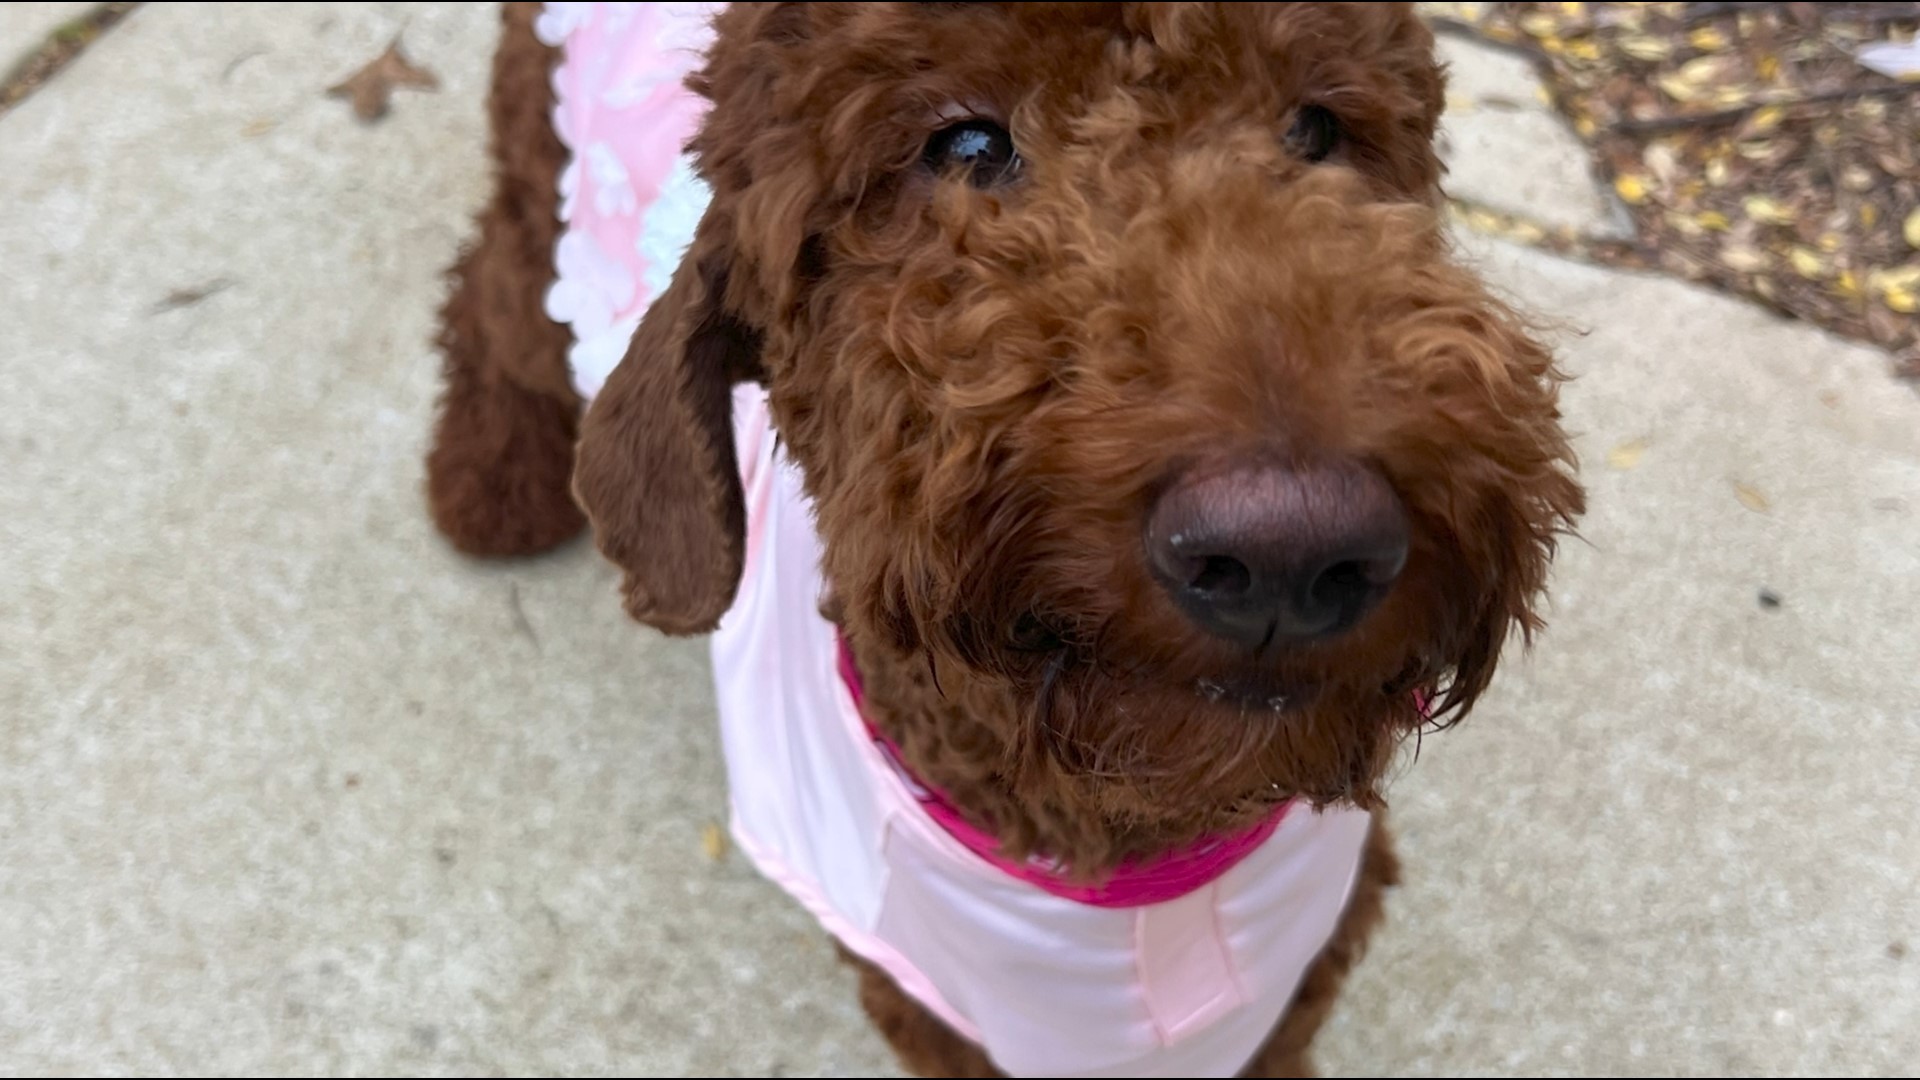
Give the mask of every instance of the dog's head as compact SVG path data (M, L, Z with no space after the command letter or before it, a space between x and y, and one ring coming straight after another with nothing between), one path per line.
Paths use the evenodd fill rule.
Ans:
M857 644L931 662L946 692L998 702L1017 781L1074 790L1107 813L1184 832L1241 822L1283 797L1368 804L1401 736L1465 713L1485 687L1510 630L1532 631L1556 534L1582 508L1556 406L1557 372L1521 321L1451 259L1437 210L1440 167L1432 143L1444 85L1429 36L1407 4L1257 3L734 3L695 85L712 109L692 148L714 199L683 264L585 422L576 486L606 553L626 570L631 612L668 632L710 629L729 605L741 563L743 516L727 411L733 381L764 381L785 449L803 467L825 545L825 571Z

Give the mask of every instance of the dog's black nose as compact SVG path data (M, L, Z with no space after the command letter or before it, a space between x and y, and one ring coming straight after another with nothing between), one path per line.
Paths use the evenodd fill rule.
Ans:
M1240 463L1186 473L1161 494L1149 513L1145 539L1149 563L1156 577L1186 615L1208 633L1253 649L1272 641L1301 642L1330 638L1350 628L1388 592L1407 560L1408 528L1403 506L1382 474L1357 462L1331 461L1311 464Z

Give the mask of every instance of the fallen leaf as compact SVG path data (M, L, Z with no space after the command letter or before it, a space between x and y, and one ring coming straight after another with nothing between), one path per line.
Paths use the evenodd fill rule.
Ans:
M1763 223L1781 225L1792 223L1794 219L1792 213L1776 200L1765 196L1756 195L1745 198L1742 205L1748 216Z
M1529 35L1538 38L1551 39L1559 28L1557 21L1550 15L1543 13L1533 13L1522 16L1519 20L1520 28Z
M1764 254L1756 248L1743 244L1730 244L1721 251L1721 261L1729 268L1742 273L1756 273L1767 268L1771 264Z
M1623 471L1635 468L1641 460L1649 446L1649 441L1644 438L1637 438L1616 446L1608 452L1607 459L1609 466L1614 469Z
M1666 141L1657 141L1647 146L1643 154L1643 160L1654 177L1664 185L1672 185L1677 178L1679 166L1679 155L1674 145Z
M1472 208L1466 212L1466 221L1469 227L1475 231L1483 234L1496 235L1503 231L1503 223L1497 215L1490 211L1479 208Z
M702 848L707 857L712 861L718 862L726 856L728 849L727 839L724 830L717 823L709 822L702 827Z
M1689 33L1689 43L1702 52L1716 52L1724 49L1729 45L1729 40L1723 31L1711 26L1702 26ZM1626 48L1623 40L1622 45L1623 50L1642 59L1657 59L1664 58L1664 52L1661 56L1651 57L1642 56Z
M1739 58L1727 55L1709 55L1692 59L1684 64L1676 71L1660 75L1656 80L1660 88L1676 101L1686 103L1705 97L1719 97L1723 88L1716 85L1733 76L1741 62ZM1724 88L1739 93L1738 88Z
M1745 138L1768 134L1778 129L1785 115L1785 110L1778 106L1766 106L1754 112L1741 127L1736 137Z
M400 50L400 42L397 36L383 53L345 80L329 88L327 96L350 99L355 115L367 122L379 120L388 112L393 90L404 87L432 90L439 87L438 77L430 71L411 63Z
M1530 245L1538 245L1546 239L1546 230L1532 221L1517 220L1509 223L1506 234L1511 239L1517 242Z
M1903 224L1903 236L1910 248L1920 249L1920 209L1916 209L1908 215Z
M1876 271L1868 276L1868 285L1880 292L1882 300L1889 309L1905 314L1920 312L1920 264L1890 270Z
M172 290L152 307L152 313L157 314L197 304L214 295L231 287L232 282L224 278L218 278L201 284Z
M267 118L262 118L251 121L240 132L245 138L255 138L266 134L274 129L277 125L277 121Z
M1643 35L1629 35L1619 39L1615 44L1624 54L1639 60L1652 62L1666 59L1672 52L1672 44L1666 40Z
M1733 486L1736 497L1741 504L1749 510L1758 513L1764 513L1770 510L1771 502L1763 493L1756 488L1743 482L1734 481Z
M1665 215L1666 222L1681 235L1690 238L1697 238L1705 235L1707 230L1697 221L1677 212L1670 212Z
M1778 610L1781 606L1783 601L1781 596L1769 588L1763 587L1758 590L1758 602L1763 610Z
M1615 178L1614 185L1616 191L1623 200L1632 205L1637 205L1646 201L1648 190L1643 178L1630 174L1621 174Z
M1825 260L1815 250L1802 246L1795 246L1788 251L1789 262L1797 274L1809 279L1824 276L1829 268Z
M1869 276L1869 284L1878 288L1920 289L1920 263L1897 268L1873 271Z

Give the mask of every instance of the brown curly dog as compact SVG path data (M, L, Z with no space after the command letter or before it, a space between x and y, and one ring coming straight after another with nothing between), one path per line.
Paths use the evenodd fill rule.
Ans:
M690 148L713 199L682 265L585 419L567 377L567 331L541 313L559 230L554 182L566 155L550 128L552 51L532 35L533 5L508 4L490 103L497 186L443 313L446 389L428 475L436 524L464 552L526 554L563 542L589 521L637 619L674 634L707 632L728 609L743 565L743 509L730 423L730 387L763 383L778 432L816 507L832 610L864 673L871 716L917 775L937 785L1011 853L1046 853L1084 876L1258 821L1283 800L1378 809L1380 780L1406 736L1456 722L1485 690L1511 631L1532 632L1556 537L1582 509L1549 351L1451 255L1440 217L1434 133L1444 88L1429 34L1406 3L733 3L692 86L712 108ZM1307 1075L1307 1048L1380 914L1396 865L1378 816L1345 917L1246 1075ZM993 1075L987 1056L863 963L863 1002L909 1068L930 1075ZM969 112L960 152L943 101Z

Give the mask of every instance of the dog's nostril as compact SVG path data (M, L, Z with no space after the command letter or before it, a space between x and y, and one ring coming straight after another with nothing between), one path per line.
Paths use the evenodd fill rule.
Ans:
M1354 588L1364 588L1371 584L1371 576L1362 562L1358 560L1346 560L1334 564L1323 571L1319 578L1325 587L1343 590Z
M1189 583L1193 589L1212 594L1238 594L1247 592L1252 587L1252 575L1248 568L1239 560L1226 556L1209 556L1204 558L1198 571Z
M1316 604L1339 609L1365 595L1375 584L1365 565L1356 559L1336 563L1322 571L1310 585L1309 595Z

